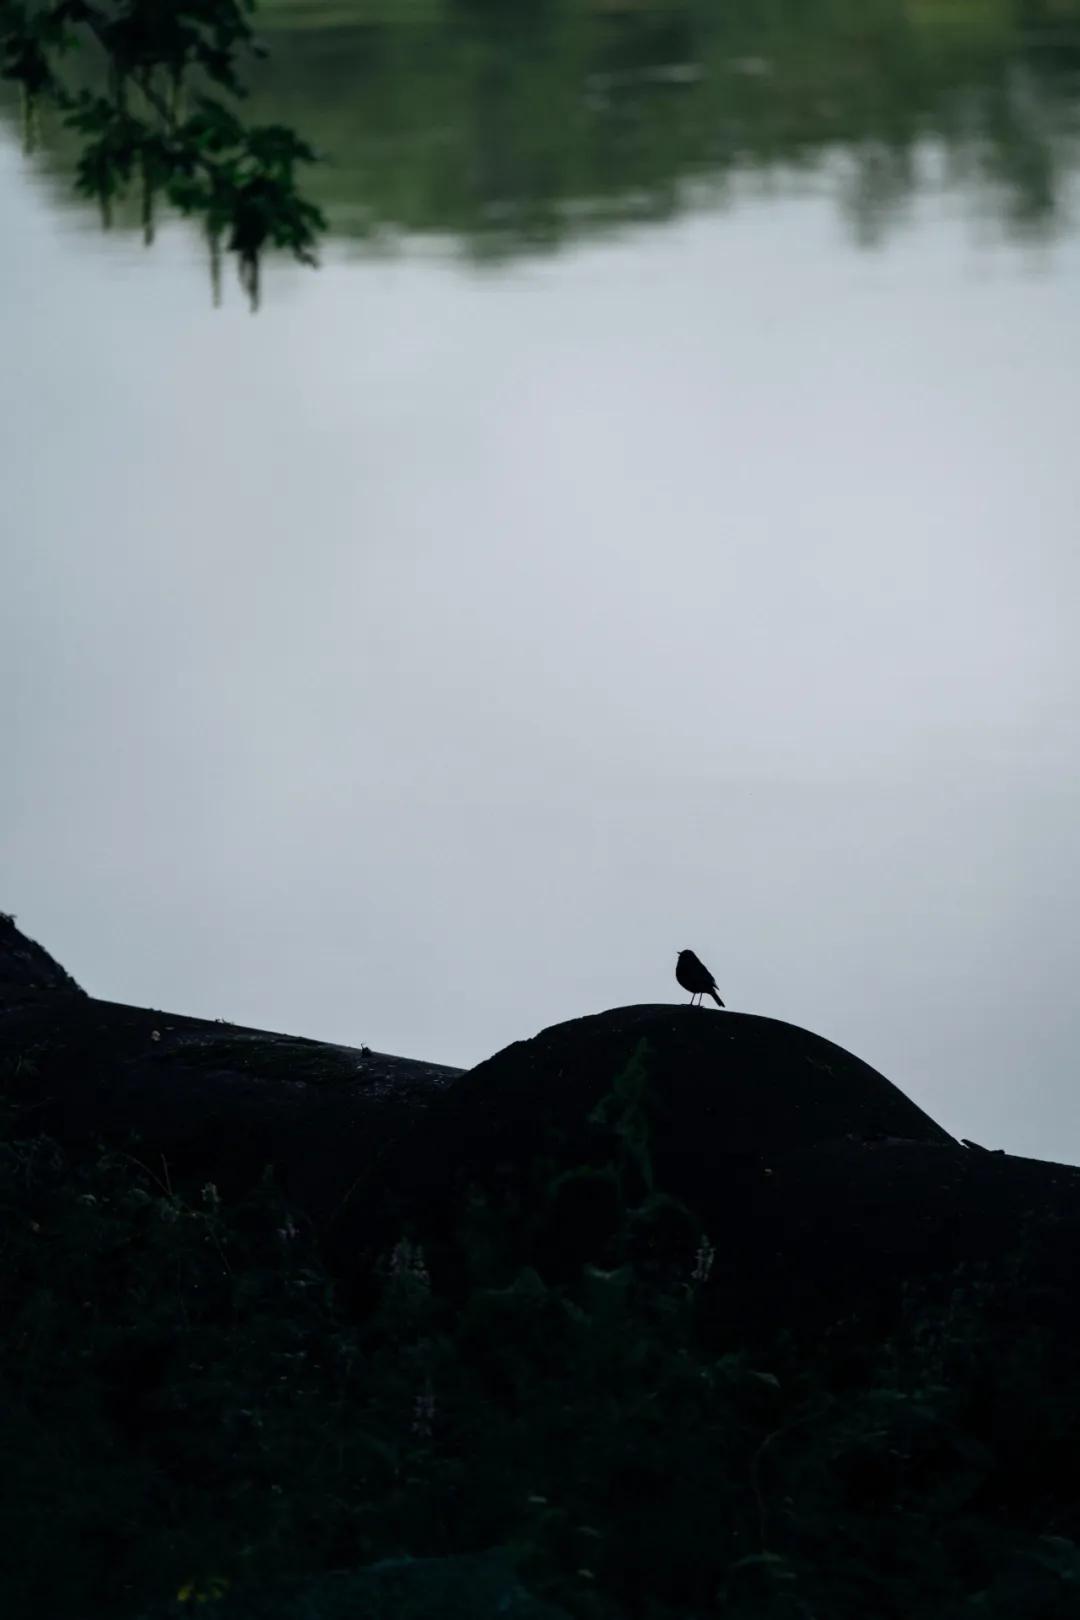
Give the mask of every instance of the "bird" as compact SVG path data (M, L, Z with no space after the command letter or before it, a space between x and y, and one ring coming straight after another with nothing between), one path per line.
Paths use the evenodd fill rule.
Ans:
M717 993L715 979L710 971L700 960L692 950L684 949L678 953L675 974L678 983L685 989L691 992L691 1004L708 993L722 1009L725 1005Z

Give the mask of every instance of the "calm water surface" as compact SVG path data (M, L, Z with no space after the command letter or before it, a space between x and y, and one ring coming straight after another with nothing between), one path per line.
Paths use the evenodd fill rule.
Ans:
M198 240L168 224L150 253L69 198L63 139L24 159L14 119L0 127L3 545L0 659L6 790L0 805L3 901L94 993L464 1064L555 1021L617 1003L675 998L674 952L689 944L713 967L728 1003L816 1028L878 1066L951 1129L994 1146L1080 1162L1076 916L1080 899L1077 648L1080 361L1076 53L1070 8L887 8L887 26L831 35L811 5L803 32L723 35L683 12L604 19L558 7L525 38L473 19L360 28L350 6L273 14L275 53L256 101L312 134L328 158L313 180L333 226L319 273L272 265L257 318L233 288L215 311Z

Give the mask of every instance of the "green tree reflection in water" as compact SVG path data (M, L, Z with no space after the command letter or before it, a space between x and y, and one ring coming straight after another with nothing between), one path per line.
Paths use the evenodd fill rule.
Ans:
M311 175L311 189L337 234L357 238L389 231L436 233L458 239L477 257L498 257L550 246L630 221L664 220L685 208L721 202L740 186L791 181L832 189L861 240L878 240L921 188L961 185L1011 229L1051 230L1080 148L1080 2L1025 4L1012 0L707 0L655 4L546 0L509 8L488 0L429 0L399 5L396 24L379 20L381 8L361 0L324 4L269 0L262 15L271 49L253 104L297 126L329 160Z
M270 53L255 69L246 116L296 130L321 158L304 176L304 193L322 210L334 235L360 244L410 232L450 238L479 260L551 248L568 240L721 202L757 185L802 185L833 192L860 241L879 241L920 191L956 187L1010 230L1041 234L1055 229L1080 147L1080 0L686 0L641 5L619 0L539 0L512 8L482 0L267 0L257 18ZM58 174L75 159L73 137L55 130L45 133L46 161Z

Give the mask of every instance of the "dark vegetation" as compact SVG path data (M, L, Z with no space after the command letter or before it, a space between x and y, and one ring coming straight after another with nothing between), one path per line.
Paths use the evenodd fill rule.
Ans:
M160 201L200 222L208 239L213 285L218 294L222 250L235 256L242 282L254 306L258 303L261 257L269 247L287 249L303 263L314 264L314 246L323 222L317 207L299 192L296 165L312 162L315 154L294 131L278 123L252 124L239 117L239 101L246 92L243 74L257 50L248 21L255 0L35 0L0 0L0 75L19 86L24 144L31 152L39 141L42 112L50 110L77 139L76 189L99 204L103 225L111 225L116 205L135 191L145 240L152 243Z
M190 1612L236 1617L431 1616L671 1620L704 1617L1072 1618L1080 1588L1080 1392L1075 1363L1080 1172L962 1148L880 1075L825 1041L771 1021L681 1008L625 1009L548 1031L462 1076L394 1060L92 1001L9 922L0 922L0 1397L6 1444L0 1479L0 1611L13 1618L144 1620ZM350 1160L361 1184L343 1226L338 1191Z

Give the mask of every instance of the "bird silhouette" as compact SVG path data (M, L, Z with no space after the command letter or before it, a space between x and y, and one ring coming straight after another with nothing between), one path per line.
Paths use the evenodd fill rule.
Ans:
M722 1009L725 1005L717 993L715 978L692 950L684 949L678 953L675 974L678 983L685 989L691 992L691 1005L705 994L709 994Z

